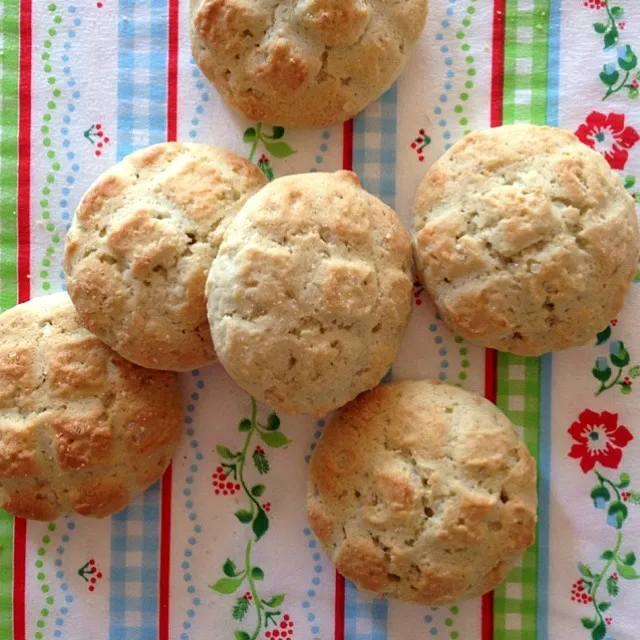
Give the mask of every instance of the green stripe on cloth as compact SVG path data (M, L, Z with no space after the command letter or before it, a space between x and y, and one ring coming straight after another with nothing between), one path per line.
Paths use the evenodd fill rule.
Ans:
M540 124L546 123L547 103L548 48L550 0L507 0L507 6L505 30L505 63L503 124L511 124L521 122ZM529 9L523 10L523 5Z
M19 49L19 0L5 0L0 7L0 36L3 52L0 58L0 309L4 310L15 305L17 300L17 281L16 258L17 234L16 204L17 188L17 164Z
M524 358L511 354L499 353L498 360L497 404L518 428L532 454L537 460L539 451L538 439L539 429L540 383L540 360L536 358ZM536 638L537 602L537 570L538 548L536 542L524 555L521 562L512 570L504 583L496 590L494 598L495 639L528 640Z
M503 112L503 124L527 123L545 124L547 116L547 97L550 0L507 0L507 11L505 23L505 66ZM537 460L539 452L540 392L541 367L539 358L527 358L501 353L498 358L497 404L520 430L531 453ZM524 555L520 564L511 571L507 579L496 591L494 597L494 640L536 640L538 599L537 578L538 546L536 542Z
M19 71L19 0L4 0L0 5L0 45L2 52L0 56L0 312L15 305L17 301L17 222L16 213L17 179L18 97ZM12 623L13 517L0 509L0 638L11 638L13 634Z

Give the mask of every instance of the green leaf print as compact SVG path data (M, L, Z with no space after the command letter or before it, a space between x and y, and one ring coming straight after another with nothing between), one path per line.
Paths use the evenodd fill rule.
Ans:
M613 46L617 43L619 34L617 28L614 27L604 35L604 42L605 50Z
M269 601L260 596L259 585L264 579L265 574L262 568L253 564L252 548L269 530L269 520L267 513L271 508L270 502L260 505L259 498L266 493L266 485L261 483L250 484L245 476L250 458L259 474L266 474L270 468L265 453L266 446L280 447L291 442L280 430L280 419L274 411L266 416L265 424L258 422L258 409L256 399L251 396L251 418L244 418L238 424L238 430L242 435L243 443L238 452L220 444L215 448L222 459L220 466L227 470L222 476L232 474L237 483L225 495L242 491L246 499L244 506L234 511L235 516L242 524L251 524L253 536L249 535L245 542L244 560L240 569L230 557L225 560L222 569L224 577L208 587L221 594L233 594L246 583L246 592L240 597L234 597L231 613L234 620L241 622L251 619L253 627L250 632L239 629L234 632L234 640L259 640L261 633L271 625L292 625L290 617L273 607L284 602L284 595L273 596ZM255 134L257 139L262 139L259 127ZM260 438L267 445L256 444L256 438ZM214 478L223 472L217 471Z
M247 143L251 143L257 140L257 132L255 128L251 127L251 128L246 129L243 136L243 142Z
M284 594L281 594L274 596L270 599L265 601L263 599L263 603L268 607L274 608L282 604L285 600L285 596Z
M598 625L592 630L591 634L592 640L603 640L606 634L606 626L604 622L600 621Z
M610 357L612 364L619 368L624 368L629 364L630 360L630 355L623 342L620 341L616 352L611 352Z
M263 138L263 143L269 154L276 158L283 159L295 154L295 150L287 143L282 141L274 142L269 142Z
M620 576L628 580L637 579L639 576L637 572L634 567L627 566L619 562L618 561L617 566Z
M581 620L582 625L587 629L592 629L594 628L596 624L596 620L586 617L582 617Z
M209 588L222 594L231 594L235 592L239 588L243 581L244 577L238 578L223 578L219 580L214 584L209 586Z
M254 566L251 571L251 576L253 580L257 580L260 581L264 579L264 572L260 567L256 566Z
M244 524L249 523L253 519L253 515L250 511L243 509L239 509L234 514L239 521Z
M291 442L282 432L260 432L259 434L262 440L269 446L273 448L279 448L287 445Z
M231 559L227 558L227 559L223 565L222 569L224 574L229 577L235 577L238 575L237 568L235 564Z
M606 382L611 377L612 373L612 369L607 366L601 370L597 365L592 369L592 373L595 378L601 382Z
M257 540L259 540L267 531L269 527L269 521L264 510L260 508L256 517L253 523L252 528Z
M255 484L251 489L251 494L255 497L259 497L263 495L265 491L266 488L264 484Z
M266 456L263 451L256 449L253 453L252 458L256 468L260 474L265 474L269 472L270 466Z
M596 346L603 344L608 341L611 336L612 332L610 324L605 329L598 333L596 337Z
M216 446L216 448L217 453L222 457L222 458L231 460L237 457L237 454L235 454L228 448L224 446L220 445Z
M622 502L618 501L613 501L610 505L608 509L608 515L613 518L613 526L618 529L622 528L622 526L628 515L628 510L626 506Z
M604 67L602 72L600 72L599 76L601 80L606 86L613 87L618 81L620 77L619 71L615 70L608 72L606 67Z
M246 615L249 609L249 601L243 597L239 597L233 607L232 612L232 617L238 621L242 621Z
M606 582L607 591L610 596L615 597L619 594L619 588L618 581L611 577L609 577Z
M618 63L621 68L626 71L630 71L636 67L638 62L637 57L630 46L626 45L624 49L622 54L618 58Z

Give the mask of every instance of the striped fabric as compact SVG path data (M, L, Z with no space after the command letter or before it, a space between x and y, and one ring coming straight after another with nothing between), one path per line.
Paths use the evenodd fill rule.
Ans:
M167 32L168 0L152 0L142 3L132 0L119 0L117 158L122 158L137 149L165 141L167 133L167 85L166 80L168 51ZM110 640L150 640L157 637L159 600L158 595L160 524L160 482L138 497L130 507L112 518L110 600Z
M363 187L380 198L390 206L395 206L396 184L396 159L398 91L396 83L377 101L354 119L353 152L353 169L360 177ZM347 581L345 588L345 632L347 638L355 640L384 640L387 636L388 602L384 599L376 598L361 592L351 583ZM391 380L391 371L384 378L385 382Z
M167 89L166 85L167 61L167 22L168 0L149 0L143 3L132 0L119 0L118 66L119 70L118 85L118 157L122 158L138 148L165 141L167 130Z
M396 155L398 96L397 84L394 84L382 97L379 101L370 106L354 119L354 134L353 157L354 169L360 177L363 186L371 193L379 197L391 207L395 207L396 173Z
M4 311L16 303L17 289L16 284L16 213L17 171L18 96L19 76L19 43L18 39L19 25L18 4L17 0L7 0L0 4L0 93L0 310ZM8 638L12 637L12 559L14 518L0 510L0 584L0 638Z
M153 640L157 638L158 626L158 562L159 540L158 536L160 485L157 483L136 500L128 509L112 517L111 559L110 634L111 640Z
M387 600L373 597L360 591L350 582L346 582L345 595L345 637L349 640L386 640L387 636L388 604Z
M548 507L549 411L547 394L543 405L542 386L550 384L551 355L543 368L541 359L521 357L509 354L500 354L498 358L498 383L497 404L520 430L530 451L538 462L539 490L539 517L536 540L494 595L495 638L533 640L546 630L547 571L549 526ZM505 57L503 124L529 123L538 124L557 124L557 87L549 80L558 76L557 31L551 27L551 9L549 0L507 0L505 26ZM559 17L557 12L554 16L557 25Z
M539 397L540 373L539 360L535 358L523 358L506 354L498 354L498 371L497 404L518 428L533 456L539 458ZM522 559L495 593L495 610L497 637L511 640L536 638L537 577L538 541L525 553Z

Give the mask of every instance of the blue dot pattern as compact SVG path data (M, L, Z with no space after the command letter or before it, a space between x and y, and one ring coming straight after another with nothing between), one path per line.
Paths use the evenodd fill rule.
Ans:
M303 529L303 533L307 541L308 548L312 550L311 556L314 564L313 567L314 575L311 581L313 587L319 587L321 583L321 575L323 571L323 567L320 563L321 559L321 554L314 550L318 547L317 541L313 535L311 529L307 527ZM316 620L316 615L313 611L313 601L316 597L316 589L310 588L307 592L308 599L303 600L301 605L306 614L307 621L314 624L310 626L311 640L320 640L320 628ZM324 425L324 421L320 420Z
M189 473L185 478L186 485L192 485L199 471L199 466L196 462L204 459L204 453L199 450L199 444L195 436L194 422L193 415L197 408L197 404L200 399L200 392L206 385L201 378L200 371L196 369L192 373L192 381L196 389L190 395L191 402L186 407L187 413L184 419L186 434L191 438L190 449L194 459L189 465ZM184 508L188 518L192 522L197 521L197 514L192 496L192 491L189 486L185 486L182 492L185 497ZM190 597L197 591L192 583L193 577L189 571L191 564L185 559L181 565L183 571L182 578ZM184 556L189 559L193 554L192 547L197 546L197 537L193 535L188 538L188 546L184 551ZM184 631L180 637L189 640L189 633L187 633L191 627L191 622L185 618L182 624ZM189 608L186 612L187 619L193 619L196 614L196 608ZM189 600L192 607L200 606L200 598L194 597ZM193 528L193 533L198 535L201 531L201 525L197 524Z
M444 56L444 63L446 67L444 89L438 98L440 104L446 104L449 98L448 93L453 90L453 85L452 81L455 76L455 72L453 68L454 59L449 55L450 49L446 43L440 46L440 51ZM436 41L445 41L446 32L450 29L451 24L449 18L454 16L456 0L448 0L450 6L446 10L447 18L441 21L440 25L442 30L436 33ZM448 123L446 119L442 117L442 109L439 105L434 108L434 113L438 118L438 125L442 130L443 139L445 140L444 149L446 150L450 148L451 131L448 127Z

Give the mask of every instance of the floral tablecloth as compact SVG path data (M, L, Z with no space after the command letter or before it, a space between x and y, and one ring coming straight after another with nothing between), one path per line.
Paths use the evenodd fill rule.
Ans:
M304 508L307 465L326 421L272 414L237 388L218 365L182 375L185 402L184 441L169 473L124 512L104 522L72 517L49 523L25 522L0 514L0 638L291 640L556 639L640 639L640 584L636 554L640 549L640 338L640 286L631 293L624 311L589 346L531 360L482 350L449 333L419 285L414 286L414 310L393 378L432 376L488 394L518 425L539 466L540 509L537 541L494 595L437 609L388 602L362 593L335 575L307 524ZM190 59L187 0L3 0L0 7L0 299L1 308L64 288L61 258L66 228L84 189L107 167L138 147L173 139L211 142L249 157L269 176L353 167L367 188L393 206L408 224L414 191L429 164L468 130L516 122L550 123L575 131L583 142L603 154L634 196L640 164L640 119L639 92L640 4L629 0L432 0L428 26L402 77L386 94L351 123L322 130L297 131L240 120L225 107Z

